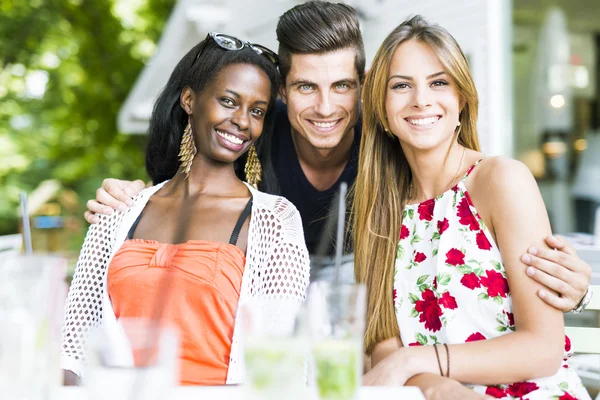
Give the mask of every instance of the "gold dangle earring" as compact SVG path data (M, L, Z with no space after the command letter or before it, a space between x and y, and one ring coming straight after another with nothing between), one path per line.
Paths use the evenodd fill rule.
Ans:
M192 117L188 116L188 123L184 130L178 156L180 162L180 166L179 171L184 174L186 179L189 175L193 159L197 152L192 132L191 123L191 118Z
M249 184L255 188L257 188L259 183L262 179L262 167L260 163L256 149L254 145L252 145L249 150L248 153L244 171L245 172L246 180Z

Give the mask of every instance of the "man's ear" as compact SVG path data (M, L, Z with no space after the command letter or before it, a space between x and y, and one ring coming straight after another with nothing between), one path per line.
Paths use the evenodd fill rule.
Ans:
M195 94L192 89L188 86L186 86L182 91L180 95L180 104L181 106L188 115L192 114L193 107L195 99Z
M279 94L281 99L283 103L287 105L287 94L286 90L285 85L283 82L279 87Z

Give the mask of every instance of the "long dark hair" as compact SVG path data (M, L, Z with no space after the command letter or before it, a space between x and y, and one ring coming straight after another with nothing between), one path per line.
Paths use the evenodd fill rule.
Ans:
M170 179L177 173L179 166L178 155L183 133L189 117L180 104L180 96L183 89L188 86L196 93L200 93L221 69L233 64L245 64L257 66L266 73L271 83L271 97L264 121L263 134L255 143L261 159L263 170L263 184L260 189L269 192L269 187L275 183L275 177L270 160L270 144L266 140L262 140L264 133L272 130L275 116L274 108L279 82L279 76L276 66L263 56L258 55L255 51L247 47L237 51L224 50L214 43L211 38L207 38L192 48L179 62L173 71L167 83L156 100L153 109L148 130L148 140L145 163L148 174L154 184ZM239 179L245 180L244 167L246 155L242 155L234 164L234 168ZM208 41L200 57L195 59L207 39Z

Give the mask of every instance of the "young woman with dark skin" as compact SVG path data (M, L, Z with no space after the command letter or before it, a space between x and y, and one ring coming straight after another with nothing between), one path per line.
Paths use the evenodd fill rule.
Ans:
M271 129L278 79L276 55L266 48L225 35L212 33L179 62L156 102L150 123L146 167L155 185L137 195L130 209L104 218L89 229L78 263L66 308L61 362L67 384L75 384L83 370L84 342L90 330L102 324L116 324L119 318L159 318L176 327L180 333L180 380L182 384L215 385L240 382L243 374L236 309L244 302L254 298L268 299L266 306L271 308L275 326L284 326L303 302L309 275L309 263L300 217L295 207L284 198L263 193L252 187L261 178L254 146L264 130ZM245 182L238 177L244 169L241 160L247 151Z

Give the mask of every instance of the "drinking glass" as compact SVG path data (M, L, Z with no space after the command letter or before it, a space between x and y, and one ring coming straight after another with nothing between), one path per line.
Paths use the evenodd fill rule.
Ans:
M140 318L122 318L115 324L105 324L91 334L87 344L88 365L83 379L90 400L102 400L106 399L117 400L161 400L169 397L173 389L178 383L177 355L178 343L176 330L156 320Z
M240 315L242 319L245 369L245 384L247 397L251 399L306 399L306 363L309 350L304 324L303 313L298 302L276 299L253 299L240 306Z
M57 256L41 255L23 255L13 254L0 258L0 336L0 392L3 398L18 400L22 399L35 400L48 398L50 392L58 387L60 383L59 352L60 328L62 321L62 314L66 292L65 276L67 263L65 259Z
M364 285L346 284L335 284L323 281L311 283L308 294L308 317L312 351L315 370L315 381L320 400L350 400L354 398L361 381L363 362L363 344L365 321L366 299L366 289Z

